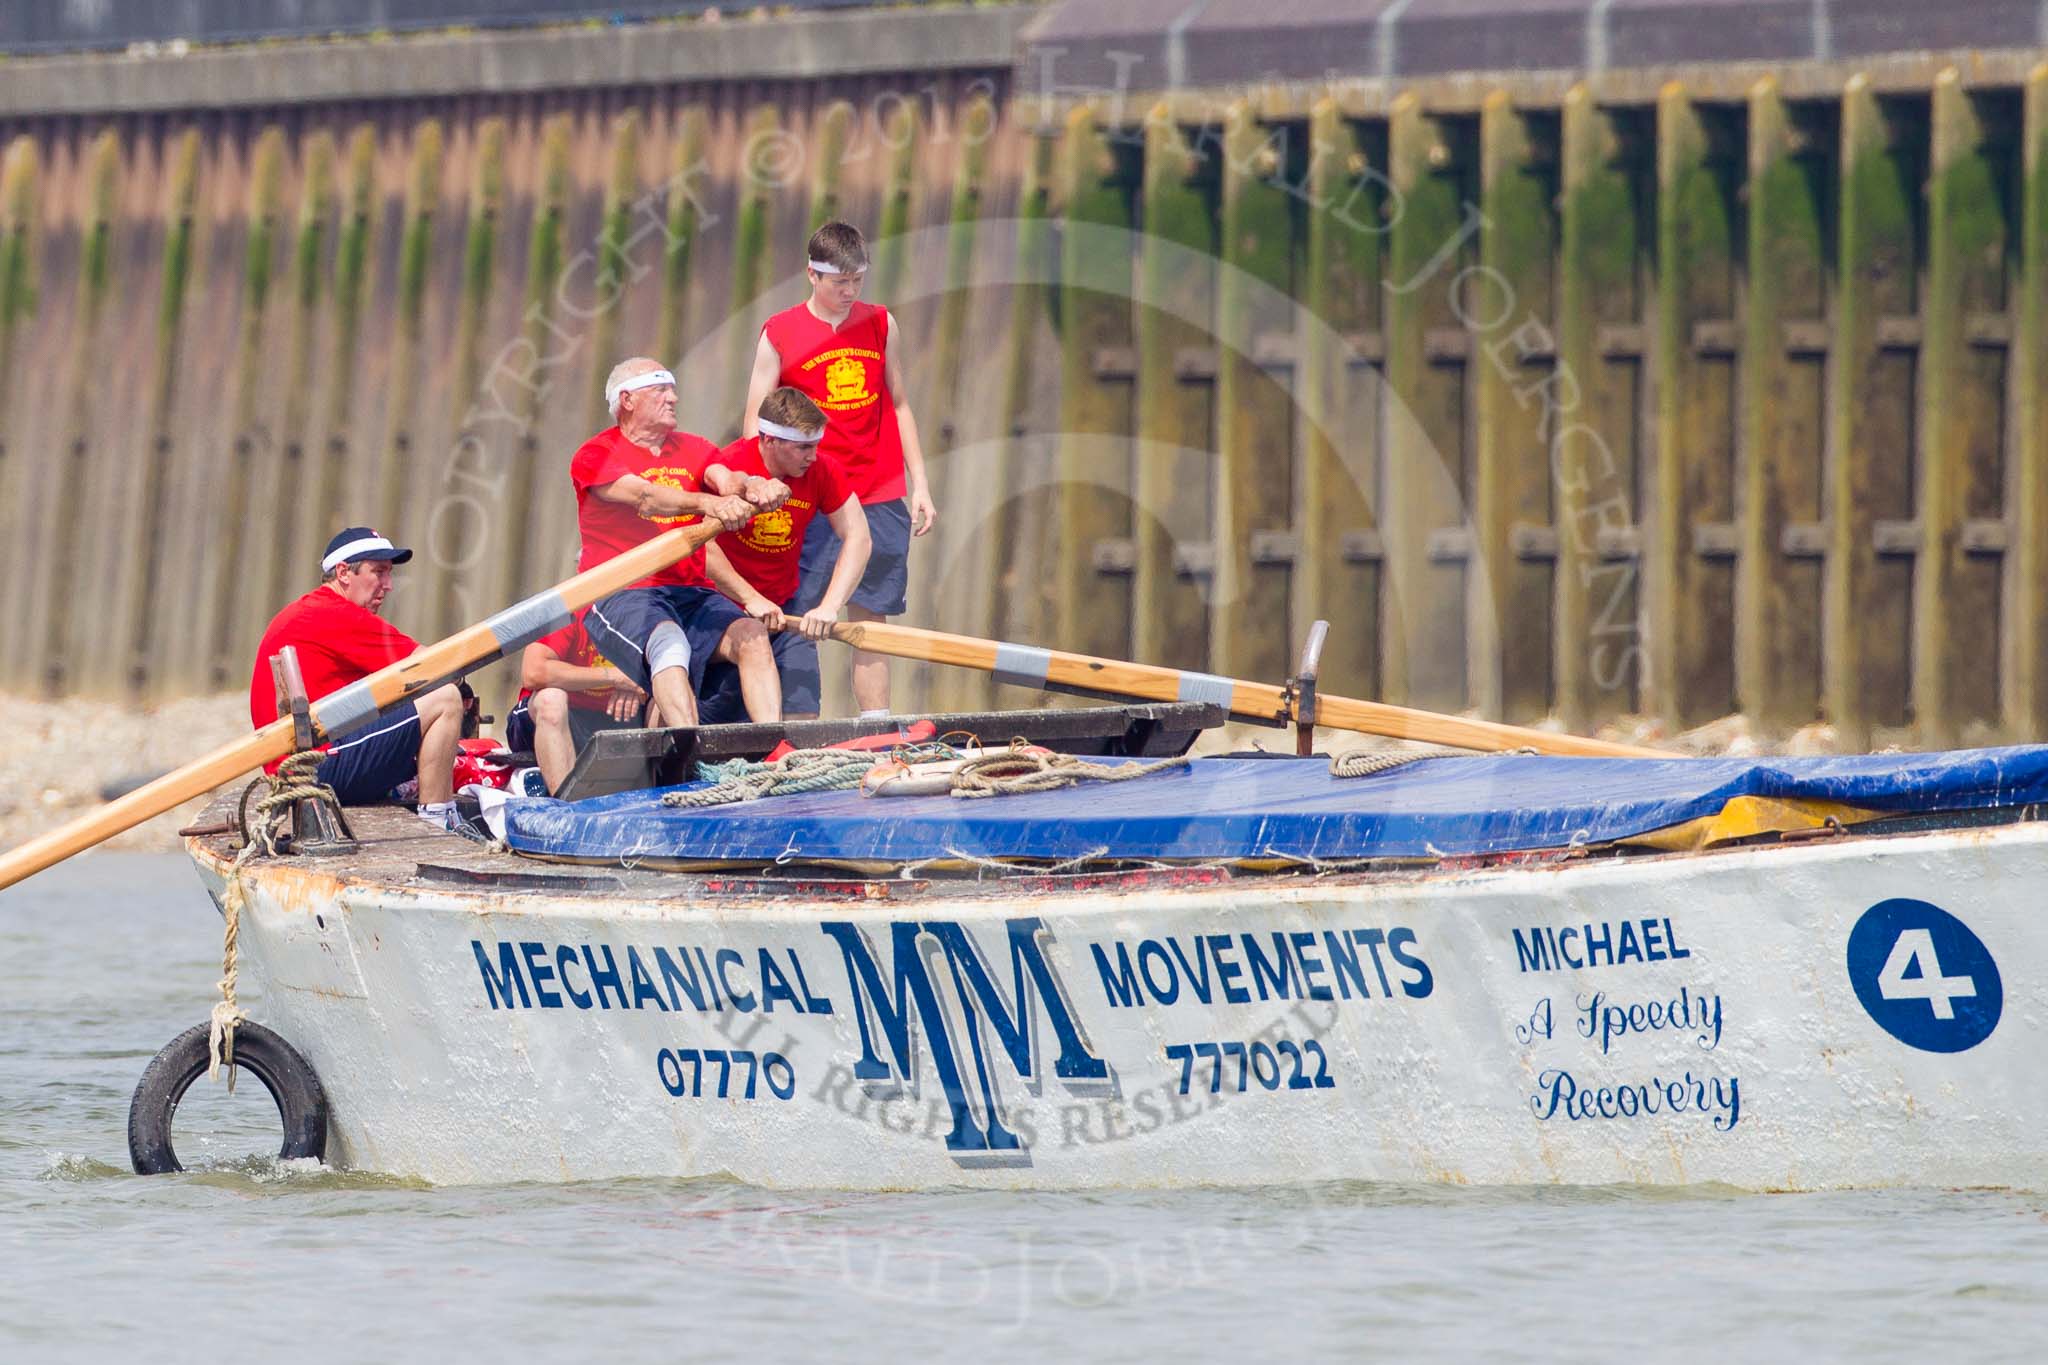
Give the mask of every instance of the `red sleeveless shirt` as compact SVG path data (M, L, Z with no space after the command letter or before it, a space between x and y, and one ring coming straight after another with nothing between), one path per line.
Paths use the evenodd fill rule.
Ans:
M779 384L798 388L817 403L828 419L820 449L845 475L863 504L888 502L905 496L906 480L900 432L886 378L888 311L876 305L855 301L845 322L835 330L803 304L772 316L763 331L783 362Z

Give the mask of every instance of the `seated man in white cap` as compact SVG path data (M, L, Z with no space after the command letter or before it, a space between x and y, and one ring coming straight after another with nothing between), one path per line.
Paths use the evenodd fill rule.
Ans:
M279 718L270 660L282 647L295 647L308 700L315 702L417 651L419 645L378 615L392 584L394 566L408 562L413 554L366 527L351 527L332 538L323 557L321 585L285 607L269 623L259 645L249 690L251 723L259 730ZM420 817L442 828L454 828L453 767L463 724L461 695L451 683L388 710L324 748L327 755L317 770L317 780L332 788L343 804L366 804L384 800L404 781L417 776Z

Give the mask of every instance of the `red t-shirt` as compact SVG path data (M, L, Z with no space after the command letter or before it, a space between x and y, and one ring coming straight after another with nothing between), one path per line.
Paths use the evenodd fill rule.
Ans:
M700 491L702 473L718 447L700 436L680 431L672 432L659 455L628 440L616 426L588 440L573 456L570 473L577 496L581 551L578 571L586 571L670 529L699 520L694 513L675 517L643 518L629 505L606 501L592 491L630 473L654 483L693 492ZM709 587L701 549L689 557L628 586L637 588L668 585Z
M905 496L906 480L900 431L886 377L888 311L871 303L855 302L842 326L835 329L803 304L772 316L763 329L782 361L779 384L798 388L819 405L827 417L820 455L833 457L864 504L892 501Z
M757 515L742 531L722 533L717 541L736 572L765 597L779 606L795 594L799 577L799 557L807 529L814 516L834 512L856 494L854 488L829 455L820 453L803 476L784 480L792 491L781 509ZM722 449L712 461L738 474L774 478L761 455L758 438L744 438Z
M374 613L351 602L325 584L299 598L275 615L261 638L249 688L250 717L255 728L261 729L279 719L270 659L285 646L295 647L308 700L315 702L418 650L416 642ZM273 772L279 760L265 766Z
M596 648L579 621L546 635L536 642L546 647L564 662L573 666L588 668L605 666L610 663ZM612 687L588 691L564 690L569 706L577 708L603 712L612 697ZM518 699L525 702L534 689L522 688Z

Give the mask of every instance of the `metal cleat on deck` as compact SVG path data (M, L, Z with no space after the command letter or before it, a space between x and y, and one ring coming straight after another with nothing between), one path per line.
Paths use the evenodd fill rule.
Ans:
M278 853L319 857L353 853L359 845L333 791L318 783L314 775L318 760L306 761L303 756L318 753L309 706L295 647L285 646L270 660L280 718L290 716L293 726L293 752L280 767L272 782L273 794L292 796L290 833L275 843ZM242 801L242 825L246 831L249 795L257 789L253 783Z

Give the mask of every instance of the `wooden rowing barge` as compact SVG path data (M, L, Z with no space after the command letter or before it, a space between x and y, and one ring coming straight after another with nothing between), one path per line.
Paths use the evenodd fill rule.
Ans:
M830 790L713 808L684 803L707 762L831 742L832 727L734 727L603 736L583 755L567 798L506 804L502 844L487 849L385 808L327 830L307 802L290 852L255 857L222 799L187 844L263 997L261 1020L234 1029L231 1067L253 1071L280 1101L288 1153L441 1182L725 1174L768 1185L1080 1187L1360 1179L1506 1183L1719 1182L1762 1190L1914 1184L2048 1187L2040 1094L2048 1047L2047 928L2031 902L2048 858L2048 748L1799 760L1697 760L1317 693L1309 666L1286 688L872 624L836 628L843 644L991 671L1035 687L1146 699L1118 709L935 718L939 730L1155 765L1225 718L1346 728L1500 753L1380 769L1307 755L1218 757L1026 796L884 798ZM520 646L604 594L690 552L712 528L669 531L0 858L0 887ZM139 1170L174 1167L174 1111L212 1051L202 1024L152 1062L131 1109L130 1148Z
M771 1186L1068 1188L1359 1180L1504 1184L1719 1183L1758 1190L1933 1185L2048 1186L2041 1085L2048 1048L2048 928L2032 899L2048 875L2048 750L1812 760L1438 759L1341 780L1322 757L1214 757L1140 781L981 801L826 792L698 811L661 804L705 762L767 750L771 731L741 727L605 735L579 766L582 800L530 803L507 822L511 850L430 832L399 809L353 812L354 850L249 862L239 936L245 974L263 985L257 1018L296 1047L325 1092L333 1164L447 1183L720 1175ZM937 720L1114 762L1178 753L1222 710L1199 702ZM187 840L208 890L223 895L238 837L214 831Z

